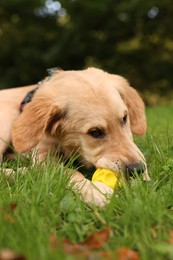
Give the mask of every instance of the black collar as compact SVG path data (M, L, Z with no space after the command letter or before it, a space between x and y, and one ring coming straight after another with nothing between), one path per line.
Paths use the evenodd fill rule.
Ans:
M19 108L20 112L22 112L26 104L30 102L32 99L34 95L38 89L43 83L43 82L48 81L49 81L50 78L56 74L62 71L62 69L57 67L53 68L51 68L47 69L48 76L44 79L43 80L38 82L37 85L37 87L31 91L27 93L27 94L22 101Z

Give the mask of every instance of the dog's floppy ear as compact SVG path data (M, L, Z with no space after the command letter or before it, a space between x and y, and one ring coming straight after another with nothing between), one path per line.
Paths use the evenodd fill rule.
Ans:
M127 84L122 87L122 94L120 90L121 95L127 106L129 114L131 129L132 133L133 133L137 135L144 135L147 129L146 117L145 112L145 108L144 103L142 99L134 88L131 87Z
M37 96L39 97L34 97L32 101L28 104L26 106L21 114L15 122L13 126L12 133L12 142L16 150L21 153L26 152L37 145L45 132L49 132L53 135L56 131L60 124L61 120L63 116L61 110L55 105L53 105L53 102L49 99L42 96Z

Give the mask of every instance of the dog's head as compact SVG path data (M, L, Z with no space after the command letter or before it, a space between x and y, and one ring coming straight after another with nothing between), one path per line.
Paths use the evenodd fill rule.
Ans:
M94 68L90 68L82 71L64 71L54 76L40 87L33 99L26 107L15 123L12 132L13 144L17 151L22 152L27 152L37 145L45 135L50 136L59 144L68 156L74 151L79 153L82 160L88 166L93 165L97 168L102 167L118 171L127 168L133 170L133 168L141 169L145 163L144 156L133 142L132 133L139 135L143 135L146 131L146 121L144 105L142 100L138 94L128 83L123 77L110 74Z

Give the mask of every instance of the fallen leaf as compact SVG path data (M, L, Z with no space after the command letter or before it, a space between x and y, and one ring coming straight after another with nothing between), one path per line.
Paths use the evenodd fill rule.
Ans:
M170 230L169 233L169 243L172 244L173 244L173 230Z
M108 241L110 233L110 228L107 228L102 231L98 232L97 232L93 235L87 238L83 243L88 246L90 250L97 249L98 249L104 245L106 241L107 242Z
M85 247L82 243L74 244L68 239L65 239L63 243L63 247L65 251L65 252L70 254L83 252L83 254L87 253L84 251L87 251L87 247Z
M12 224L15 223L15 219L11 216L12 215L6 212L5 214L5 218L8 222Z
M122 247L118 248L116 252L117 256L117 260L139 260L140 258L139 253L135 251L125 247Z
M49 244L51 249L56 249L58 244L58 241L56 235L52 233L49 238Z
M10 203L7 208L3 208L2 211L4 214L6 220L10 223L14 223L15 221L14 217L12 215L17 206L17 204L15 203Z
M74 244L68 239L65 239L63 244L66 252L71 253L80 252L85 250L86 251L90 251L101 248L104 244L108 241L111 229L109 228L107 228L102 231L97 232L94 234L90 236L84 241L80 243Z
M12 251L8 249L4 249L0 251L0 260L26 260L26 257L20 254L16 254L18 253Z
M17 204L15 203L10 203L9 206L10 210L13 211L17 208Z

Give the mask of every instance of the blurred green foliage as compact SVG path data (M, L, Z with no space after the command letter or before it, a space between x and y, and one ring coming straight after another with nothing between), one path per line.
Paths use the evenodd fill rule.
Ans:
M48 0L0 0L0 87L3 88L34 83L40 80L45 74L46 68L58 66L64 69L81 69L88 66L96 66L104 69L110 72L122 75L129 79L132 85L139 89L142 92L150 91L156 92L160 95L165 95L172 90L173 80L173 32L172 28L173 12L172 0L152 0L148 1L142 0L101 0L97 1L91 0L62 0L58 1Z

